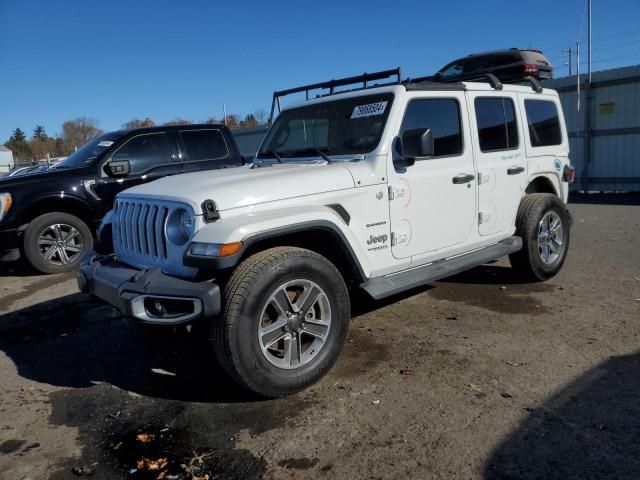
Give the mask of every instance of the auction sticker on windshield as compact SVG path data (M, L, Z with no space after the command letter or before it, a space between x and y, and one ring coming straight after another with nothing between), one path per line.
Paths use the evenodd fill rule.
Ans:
M352 113L351 118L352 119L377 115L380 115L384 113L388 102L386 101L379 102L365 105L357 106L355 107Z
M105 140L106 141L102 141L97 145L99 146L108 147L112 145L113 145L114 142L113 141L109 141Z

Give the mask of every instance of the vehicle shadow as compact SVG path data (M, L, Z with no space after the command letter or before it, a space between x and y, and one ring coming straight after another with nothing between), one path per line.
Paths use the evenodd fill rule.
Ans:
M595 193L591 194L583 193L571 193L569 196L569 208L571 204L589 204L612 205L640 205L640 192L630 192L626 193Z
M22 259L10 262L0 262L0 277L10 276L23 277L29 277L43 275L31 267L27 262Z
M638 454L640 447L640 353L610 358L558 392L537 408L494 450L484 469L484 478L489 479L534 479L640 478L640 458Z
M491 264L486 264L480 266L453 276L440 280L439 283L469 284L486 285L519 285L530 284L531 282L520 278L515 270L508 266L503 266Z
M222 372L204 339L195 335L177 334L170 332L148 332L126 321L114 308L105 305L83 294L78 293L48 301L0 316L0 347L11 359L22 377L58 386L82 388L105 382L127 391L150 397L187 401L232 403L253 400L249 395L240 389Z

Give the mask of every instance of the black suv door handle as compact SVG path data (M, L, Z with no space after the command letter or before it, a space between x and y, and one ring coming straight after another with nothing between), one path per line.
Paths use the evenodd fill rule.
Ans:
M507 169L507 174L510 175L515 175L521 173L525 171L525 168L523 167L512 167Z
M453 183L456 184L462 184L470 182L474 180L475 176L471 174L460 174L452 178Z

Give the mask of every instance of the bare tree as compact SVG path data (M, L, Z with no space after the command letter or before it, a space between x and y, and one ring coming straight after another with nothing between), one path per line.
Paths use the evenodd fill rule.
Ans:
M267 111L263 108L258 108L253 114L254 117L258 124L263 125L267 123L268 121L268 115Z
M217 118L212 116L207 119L205 123L208 124L218 124L223 122L217 119Z
M227 114L226 119L226 125L230 128L237 128L239 125L238 115L234 114Z
M162 125L166 126L179 125L188 125L193 123L192 121L180 118L176 118L165 123Z
M141 128L145 128L152 127L156 125L154 121L148 117L142 120L135 118L129 121L122 124L122 128L127 129Z
M66 146L68 148L72 151L76 148L78 148L94 138L104 133L103 131L97 127L98 122L95 119L87 117L80 117L73 120L69 120L63 123L63 139Z

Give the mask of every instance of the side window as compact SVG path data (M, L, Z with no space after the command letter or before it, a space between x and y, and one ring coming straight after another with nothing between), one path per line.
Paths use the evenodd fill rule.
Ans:
M558 145L562 144L562 135L557 107L554 102L545 100L525 100L525 107L527 118L530 137L532 147L540 147Z
M402 125L401 130L421 128L431 128L434 138L434 157L458 155L462 153L463 145L461 127L459 103L454 99L418 99L410 102L406 110Z
M229 155L226 143L222 134L219 130L211 129L205 130L186 130L180 131L180 135L184 144L189 161L195 161L221 159Z
M171 149L168 141L164 133L154 133L152 134L145 134L134 137L117 150L111 157L113 160L120 161L129 160L131 167L131 174L136 174L143 173L154 167L165 164L172 163L171 156Z
M493 97L489 98L476 98L475 102L476 122L477 120L479 142L481 151L484 152L517 148L518 144L518 137L514 103L510 98L502 98Z
M462 74L463 70L463 62L456 62L445 67L442 71L442 78L449 78L458 76Z

